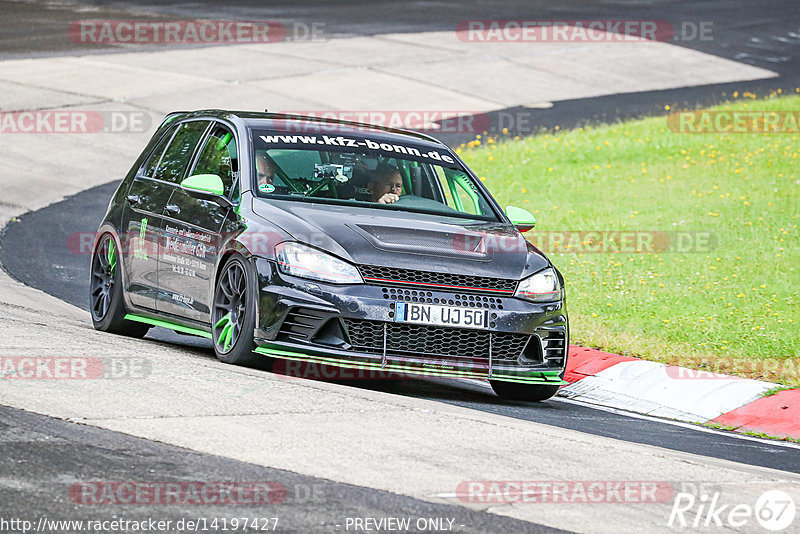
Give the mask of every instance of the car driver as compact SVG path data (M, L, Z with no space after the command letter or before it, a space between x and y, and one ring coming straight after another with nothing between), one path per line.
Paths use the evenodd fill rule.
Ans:
M376 169L373 175L373 179L368 183L367 187L370 192L372 202L386 204L390 204L399 200L402 190L402 180L400 172L396 167L386 164L381 164Z

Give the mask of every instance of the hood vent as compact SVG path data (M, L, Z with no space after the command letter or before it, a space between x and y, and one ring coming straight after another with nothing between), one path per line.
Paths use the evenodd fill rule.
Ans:
M407 253L465 258L480 261L488 261L492 259L493 254L487 249L485 236L480 233L465 231L456 232L423 230L419 229L369 225L348 225L346 225L367 239L375 247L382 250Z

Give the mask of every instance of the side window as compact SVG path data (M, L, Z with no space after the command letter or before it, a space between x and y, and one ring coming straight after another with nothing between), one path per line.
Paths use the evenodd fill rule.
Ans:
M462 172L449 169L444 169L437 166L437 175L440 187L440 192L444 197L444 203L462 213L482 215L491 212L490 208L481 198L468 178Z
M190 161L196 147L208 125L208 121L191 121L180 125L163 155L154 174L154 178L176 183L182 179L186 168Z
M225 196L235 201L239 197L238 179L238 158L235 138L228 128L221 126L216 126L207 138L201 150L191 174L214 174L220 177L225 187Z
M147 162L144 166L144 170L142 174L147 177L153 177L156 169L167 145L175 133L176 127L173 127L166 133L162 137L153 150Z

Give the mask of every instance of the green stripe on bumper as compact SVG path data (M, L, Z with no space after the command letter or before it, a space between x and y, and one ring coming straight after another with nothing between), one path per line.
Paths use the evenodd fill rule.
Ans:
M290 360L315 362L353 369L372 370L395 371L418 375L427 376L459 378L489 379L485 373L471 371L454 371L448 370L407 367L394 364L388 364L383 368L380 363L356 362L334 358L325 357L309 354L265 347L257 347L254 351L261 354ZM497 373L492 374L491 379L513 382L545 385L564 385L569 383L558 378L559 371L542 371L536 373L542 376L533 376L527 377Z

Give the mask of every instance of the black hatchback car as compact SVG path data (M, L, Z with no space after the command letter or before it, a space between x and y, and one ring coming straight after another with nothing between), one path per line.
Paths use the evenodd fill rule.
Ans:
M553 396L563 381L569 337L563 278L550 261L521 235L536 223L528 211L513 207L502 209L482 184L453 151L428 135L355 123L277 114L211 110L168 114L119 187L97 232L91 266L91 313L95 329L141 337L154 325L210 338L220 361L245 365L272 358L354 368L439 376L487 379L500 397L540 401Z

